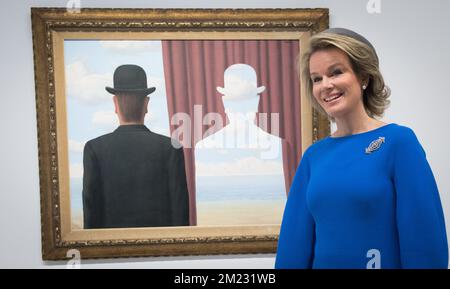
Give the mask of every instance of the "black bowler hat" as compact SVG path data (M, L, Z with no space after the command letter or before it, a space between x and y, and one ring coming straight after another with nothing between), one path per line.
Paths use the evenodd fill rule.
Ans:
M144 95L148 95L154 92L156 88L154 87L147 88L147 80L145 71L140 66L129 64L125 64L127 65L122 65L116 68L113 78L114 88L108 87L104 87L108 92L115 95L119 93L135 93Z

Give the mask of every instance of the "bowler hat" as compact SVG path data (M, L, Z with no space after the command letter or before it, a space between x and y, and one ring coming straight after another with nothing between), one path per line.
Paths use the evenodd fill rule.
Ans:
M146 95L150 94L154 92L156 88L154 87L147 88L147 80L145 71L139 66L130 64L126 64L118 67L116 69L113 76L114 88L106 86L105 88L108 92L115 95L119 93L133 93L139 94Z

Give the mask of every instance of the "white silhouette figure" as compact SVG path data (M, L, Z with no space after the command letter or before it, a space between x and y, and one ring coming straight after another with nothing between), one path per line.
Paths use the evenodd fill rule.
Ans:
M225 70L225 88L217 87L218 91L223 95L222 99L229 124L197 143L195 149L197 209L198 225L236 225L272 223L279 223L281 219L282 209L267 205L274 200L281 200L281 208L285 200L285 187L281 155L281 139L266 132L255 124L255 117L258 109L259 95L265 90L265 86L257 87L256 74L253 68L247 65L238 64L231 66ZM214 218L210 215L215 213L218 217ZM226 120L218 121L226 125ZM227 217L221 219L220 215Z

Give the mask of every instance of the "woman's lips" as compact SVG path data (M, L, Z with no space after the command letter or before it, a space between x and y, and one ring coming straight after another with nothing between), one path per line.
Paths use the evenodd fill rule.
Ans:
M344 93L337 93L339 94L335 94L328 96L329 97L322 99L325 101L323 102L329 103L334 101L340 98L341 98Z

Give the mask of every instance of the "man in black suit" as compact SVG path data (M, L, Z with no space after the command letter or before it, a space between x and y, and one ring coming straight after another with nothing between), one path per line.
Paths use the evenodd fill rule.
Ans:
M184 162L183 151L180 144L172 145L173 141L167 137L153 133L143 124L149 99L148 95L155 91L154 87L147 88L146 72L140 67L135 65L121 65L114 71L114 88L106 87L107 91L112 94L116 112L121 125L113 132L94 139L87 142L84 149L83 204L85 229L104 228L177 226L189 226L189 201Z

